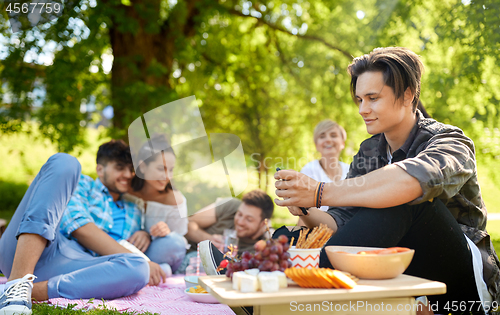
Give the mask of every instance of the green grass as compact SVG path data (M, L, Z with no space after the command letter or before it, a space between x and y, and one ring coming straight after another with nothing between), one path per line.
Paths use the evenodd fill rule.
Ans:
M33 304L33 315L71 315L75 314L102 315L115 315L122 314L129 315L138 314L151 315L154 313L146 312L142 313L136 312L129 312L125 311L121 312L113 309L108 309L99 301L93 300L95 301L89 301L90 308L81 310L74 310L76 304L71 304L64 308L55 307L51 305L44 303L37 304Z
M24 134L2 135L0 139L0 152L4 152L4 156L0 161L0 200L2 200L2 207L0 207L0 217L9 220L15 210L16 205L27 187L35 177L41 167L50 156L57 152L57 147L46 140L40 138L38 134L35 132L29 136ZM478 164L478 175L483 197L489 213L500 213L500 203L496 202L500 193L500 178L493 170L500 168L500 160L489 160ZM95 178L95 157L99 145L109 139L103 137L104 129L88 129L86 137L89 146L85 148L78 148L71 154L77 157L82 166L82 173ZM272 220L272 225L276 228L282 225L295 225L298 219L290 215L286 207L280 207L276 206ZM257 171L251 170L249 174L249 183L247 191L258 187ZM268 177L268 186L267 191L273 199L276 198L274 184L273 172L269 172ZM500 226L488 229L492 232L497 230L500 238ZM11 186L10 191L7 186Z
M45 139L41 139L36 132L30 135L22 134L0 135L0 152L2 152L2 157L0 160L0 199L3 203L0 207L0 217L9 221L26 190L35 177L39 170L49 157L58 152L57 147ZM95 159L98 146L108 140L102 136L104 129L98 129L100 130L88 129L86 139L89 144L87 148L78 148L69 154L76 156L82 166L82 173L96 178L95 166Z
M41 167L49 157L58 152L57 147L48 140L41 138L36 132L30 135L22 134L1 135L0 140L0 151L4 155L0 161L0 167L2 171L0 174L0 180L21 183L31 183ZM78 148L69 154L77 157L82 166L82 173L95 177L95 158L99 145L110 139L103 137L104 129L99 129L87 129L86 139L88 146L84 148Z
M2 203L0 210L0 217L9 220L15 210L17 204L27 188L38 172L40 168L50 156L57 152L57 148L47 140L36 139L36 134L28 136L21 134L14 135L1 135L0 140L0 150L3 154L0 164L1 169L0 176L0 199ZM500 194L500 177L493 171L500 168L500 160L491 160L478 164L478 175L483 197L489 213L500 213L500 205L497 201ZM85 148L79 148L70 154L77 157L81 164L83 173L95 178L95 158L98 146L108 140L101 136L104 130L95 130L89 129L86 136L89 146ZM74 310L75 305L71 305L66 308L56 308L45 303L33 305L33 315L56 314L78 314L101 315L110 314L114 315L121 314L131 315L139 313L133 312L121 312L114 310L100 308L89 310ZM276 206L272 220L273 227L277 228L283 225L296 225L297 217L290 215L286 207L280 207ZM496 251L500 253L500 221L488 221L487 229L490 234ZM270 172L268 180L268 192L272 199L276 198L274 186L274 172ZM250 171L249 176L249 184L247 191L258 187L256 171ZM94 301L94 305L99 305L98 301Z
M491 237L495 250L499 255L500 253L500 220L491 220L487 222L487 230Z

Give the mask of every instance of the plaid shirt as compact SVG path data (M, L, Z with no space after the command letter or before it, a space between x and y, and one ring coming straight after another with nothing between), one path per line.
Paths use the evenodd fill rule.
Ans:
M432 119L427 119L417 110L417 121L404 145L393 153L392 163L400 167L419 181L422 189L423 195L409 203L410 205L422 203L437 198L441 199L456 219L465 235L475 243L481 252L484 278L490 292L497 302L500 297L500 263L491 242L489 234L485 231L487 211L480 192L477 176L474 145L472 140L465 136L462 130L456 127L440 123ZM387 142L383 134L377 134L366 140L361 144L359 152L355 156L351 165L347 178L352 178L364 175L387 165ZM354 207L330 207L328 212L335 220L340 229L353 216L356 211Z
M113 228L112 206L113 198L109 193L108 188L104 186L99 179L94 180L87 175L81 175L78 185L65 210L61 221L60 228L61 233L69 238L72 232L81 227L89 223L93 223L102 230L107 233ZM141 229L141 211L135 204L120 197L122 199L126 214L122 238L127 239L135 232Z

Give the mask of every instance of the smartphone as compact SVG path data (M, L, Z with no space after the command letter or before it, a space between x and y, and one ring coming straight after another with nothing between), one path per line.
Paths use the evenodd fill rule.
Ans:
M299 207L302 211L303 214L306 215L308 214L308 212L306 208L304 207ZM276 171L280 171L281 169L278 167L277 166Z

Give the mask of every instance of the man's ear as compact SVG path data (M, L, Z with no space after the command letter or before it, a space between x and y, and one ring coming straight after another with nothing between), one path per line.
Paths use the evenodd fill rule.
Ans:
M263 219L260 224L260 228L263 232L267 229L266 224L266 219ZM270 221L268 220L267 220L268 222Z
M412 102L413 102L415 96L414 94L408 86L404 94L404 106L412 106Z
M105 167L101 164L97 164L96 167L96 172L99 178L103 177L104 173L104 169Z

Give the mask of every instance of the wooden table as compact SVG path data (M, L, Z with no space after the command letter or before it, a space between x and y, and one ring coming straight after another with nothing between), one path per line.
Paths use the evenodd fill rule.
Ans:
M323 313L346 314L416 314L415 300L413 296L434 295L446 293L446 284L406 275L401 275L396 278L385 280L359 280L358 285L353 289L320 289L302 288L294 284L275 293L265 293L261 292L251 293L243 293L233 290L231 281L226 276L204 276L199 278L199 284L212 294L222 303L231 306L254 306L254 315L277 314L304 314Z

